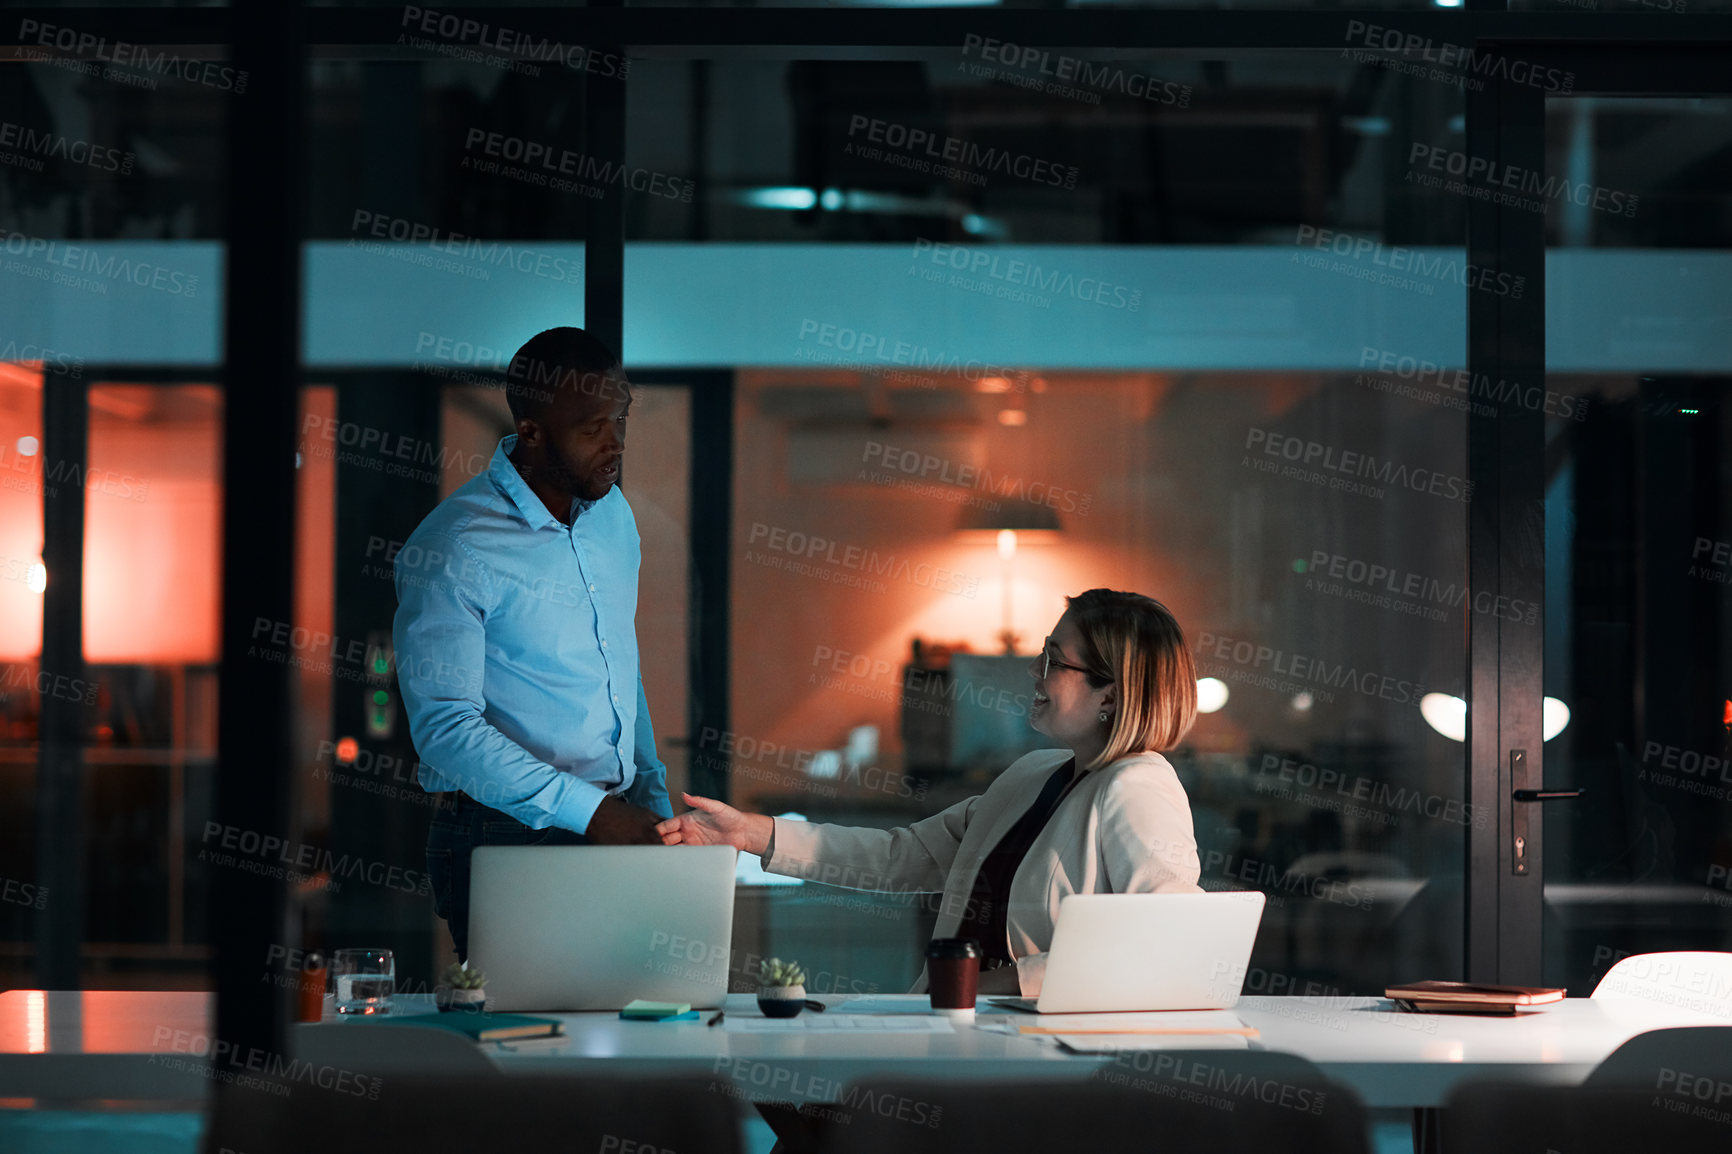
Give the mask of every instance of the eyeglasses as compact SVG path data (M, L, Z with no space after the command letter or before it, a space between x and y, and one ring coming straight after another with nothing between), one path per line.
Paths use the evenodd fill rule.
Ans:
M1049 636L1045 641L1041 655L1043 662L1041 676L1043 680L1049 675L1051 667L1055 666L1089 674L1090 672L1087 668L1059 660L1052 656L1052 640Z

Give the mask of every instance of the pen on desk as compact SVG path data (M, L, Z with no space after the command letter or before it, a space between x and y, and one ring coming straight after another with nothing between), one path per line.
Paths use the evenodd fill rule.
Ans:
M719 1010L707 1023L707 1026L711 1027L715 1026L723 1021L724 1011Z
M805 1007L815 1012L823 1012L827 1010L826 1003L812 999L805 999L804 1002Z

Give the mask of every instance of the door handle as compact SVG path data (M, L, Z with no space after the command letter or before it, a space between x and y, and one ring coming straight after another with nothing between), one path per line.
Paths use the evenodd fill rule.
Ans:
M1530 788L1527 784L1528 765L1524 750L1510 750L1510 780L1515 786L1511 794L1510 826L1512 833L1512 874L1525 875L1530 871L1526 854L1529 831L1529 814L1528 803L1533 803L1578 798L1585 793L1585 789L1558 789Z

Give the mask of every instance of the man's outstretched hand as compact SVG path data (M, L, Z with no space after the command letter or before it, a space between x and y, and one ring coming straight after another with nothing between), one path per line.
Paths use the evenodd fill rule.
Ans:
M585 832L590 843L600 845L663 845L663 840L656 827L662 819L652 811L632 804L615 795L608 795L596 809Z

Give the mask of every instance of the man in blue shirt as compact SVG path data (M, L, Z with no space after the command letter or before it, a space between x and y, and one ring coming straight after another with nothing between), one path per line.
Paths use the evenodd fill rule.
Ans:
M635 629L640 540L631 509L617 486L632 393L618 358L582 329L566 327L540 332L518 351L507 372L507 398L517 433L502 438L488 468L442 501L410 536L393 561L399 606L393 627L398 678L420 764L419 784L441 797L428 834L427 857L437 913L448 922L459 958L466 958L471 850L478 845L662 844L654 826L672 814L642 686Z

